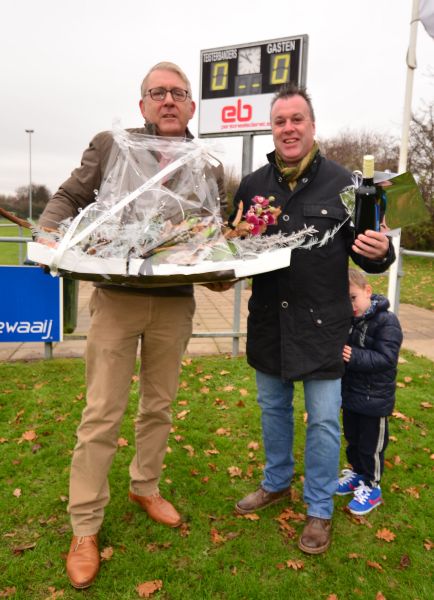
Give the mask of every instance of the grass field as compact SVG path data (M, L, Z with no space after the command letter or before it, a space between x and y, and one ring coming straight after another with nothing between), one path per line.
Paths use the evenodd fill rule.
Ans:
M24 261L26 257L26 245L21 243L13 242L0 242L0 265L16 265L20 263L20 250L21 252L21 261ZM31 232L27 229L22 228L20 229L15 225L4 219L0 219L0 237L31 237Z
M253 600L257 599L334 600L432 600L434 560L433 471L434 386L432 362L403 351L399 370L396 412L390 420L390 442L382 485L385 504L365 518L355 518L344 510L349 497L336 498L332 548L325 554L317 557L303 555L297 548L297 538L303 526L302 478L305 425L299 386L296 393L296 474L290 512L283 513L284 505L277 505L260 512L254 520L237 516L233 510L235 502L258 485L264 460L253 371L246 365L244 358L210 357L184 361L180 388L173 412L173 426L160 490L182 513L186 524L174 531L154 523L127 501L128 465L134 453L133 421L138 395L136 377L132 383L130 404L119 435L119 446L110 475L111 497L100 538L104 558L97 581L82 597L101 600L138 598L137 585L159 579L162 588L151 597L163 600ZM0 363L0 537L0 596L23 600L76 599L80 594L70 587L63 565L71 537L67 512L68 474L76 430L84 404L85 385L83 360L54 360L28 363Z

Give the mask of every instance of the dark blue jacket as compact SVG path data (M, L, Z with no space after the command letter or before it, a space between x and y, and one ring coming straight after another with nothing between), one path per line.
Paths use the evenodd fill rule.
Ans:
M374 294L371 298L371 307L364 316L353 318L353 323L349 336L348 345L352 347L351 358L347 364L342 383L342 396L344 409L370 416L386 416L391 414L394 406L398 357L403 338L401 327L398 319L394 313L388 311L389 301L383 296Z

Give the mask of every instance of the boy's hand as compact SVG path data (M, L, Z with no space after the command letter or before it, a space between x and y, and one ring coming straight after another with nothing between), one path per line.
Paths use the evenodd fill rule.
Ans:
M352 349L351 346L345 345L343 350L342 357L343 355L343 360L348 363L350 361Z

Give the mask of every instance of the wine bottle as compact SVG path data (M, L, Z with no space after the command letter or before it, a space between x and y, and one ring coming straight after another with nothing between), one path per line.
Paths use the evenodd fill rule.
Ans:
M363 159L362 184L355 190L355 232L356 236L361 233L363 233L368 229L376 231L380 231L380 199L373 181L374 173L374 157L371 155L365 155Z

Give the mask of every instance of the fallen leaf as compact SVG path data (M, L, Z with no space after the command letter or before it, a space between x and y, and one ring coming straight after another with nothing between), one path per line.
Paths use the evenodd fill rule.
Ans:
M3 590L0 590L0 597L5 598L11 597L16 594L16 588L14 587L7 587Z
M396 535L392 532L386 528L381 529L376 532L376 537L383 540L387 542L389 542L393 541L396 537Z
M219 533L217 529L213 528L211 528L210 532L211 538L211 542L214 544L218 544L223 543L227 540L226 539L223 535Z
M296 513L292 508L288 507L285 509L278 515L277 520L291 520L299 522L305 521L306 519L306 515L302 513Z
M0 444L2 444L8 442L8 439L6 438L1 437L0 440Z
M367 560L367 565L371 568L381 571L383 571L383 568L378 562L372 561Z
M124 447L128 446L128 440L124 439L126 438L119 437L117 443L118 447Z
M19 497L21 497L22 492L20 488L16 488L13 492L13 495L18 498Z
M111 559L113 555L113 551L114 552L112 547L106 547L100 552L100 556L102 560L106 560L107 561Z
M404 378L404 382L406 383L410 383L412 381L412 377L408 376L405 376Z
M280 570L282 570L286 568L286 564L284 563L278 563L277 565L276 563L276 568Z
M218 428L215 433L219 436L228 436L231 434L231 430L230 429L222 428Z
M429 409L433 407L433 405L431 403L427 402L421 402L420 405L423 408Z
M240 388L239 391L240 395L244 397L248 395L249 393L247 389Z
M411 565L411 561L408 555L404 554L401 558L399 564L400 568L406 568L410 566Z
M22 440L27 441L32 441L36 440L38 436L37 435L35 431L31 430L24 432L21 437Z
M173 543L169 542L166 542L162 543L148 543L146 547L147 551L151 553L154 552L158 551L162 549L167 549L171 547Z
M200 387L200 392L203 394L208 394L210 392L210 388L205 386L201 388Z
M330 594L327 598L327 600L338 600L338 596L337 595L333 593L334 594Z
M420 497L419 491L415 486L404 489L403 491L409 495L417 499L421 498Z
M230 385L228 385L222 388L224 389L221 391L230 392L234 391L235 387L236 386Z
M148 581L140 584L135 588L141 598L148 598L163 587L163 583L162 580L154 580L152 581Z
M348 556L349 559L354 559L363 558L363 556L359 554L355 553L350 553Z
M289 559L291 560L286 561L288 568L292 568L294 570L299 570L304 568L304 562L301 560L295 560Z
M296 537L297 533L296 529L293 526L282 520L282 521L278 520L279 524L279 529L283 532L284 532L285 536L290 539L294 539Z
M216 449L214 448L212 449L210 449L204 450L204 454L209 455L216 455L221 453Z
M376 599L374 600L386 600L386 597L382 594L383 593L379 591L376 595Z
M190 534L190 528L188 524L188 523L183 522L179 528L178 527L179 534L180 532L181 537L188 537Z
M260 446L258 442L254 441L251 441L247 446L248 449L250 450L254 450L254 451L258 450Z
M242 469L238 467L234 466L232 466L227 468L228 474L229 472L230 477L241 477L242 473Z
M427 539L425 539L423 544L426 550L430 551L431 550L434 548L434 544L431 540Z
M34 549L36 547L36 543L32 542L34 543L22 544L23 545L13 547L12 550L13 554L17 555L21 554L25 551Z
M176 418L179 420L184 420L187 415L189 414L190 410L184 410L180 412L176 415Z
M184 436L178 434L174 436L174 438L176 442L180 442L184 440L185 439Z
M396 411L394 411L393 413L392 411L392 416L398 419L403 420L407 422L411 422L412 420L404 414L400 412Z
M260 520L260 516L255 513L247 513L249 514L241 515L245 519L253 521Z
M195 454L194 448L190 445L185 445L181 447L184 449L185 449L190 457L193 457Z
M183 406L188 406L188 401L184 400L182 400L178 402L178 405Z
M50 594L45 600L54 600L56 599L64 596L64 590L55 590L57 589L53 586L49 586L47 590L51 593Z

